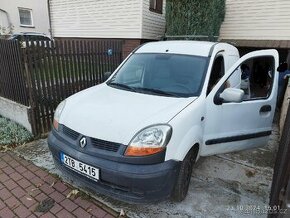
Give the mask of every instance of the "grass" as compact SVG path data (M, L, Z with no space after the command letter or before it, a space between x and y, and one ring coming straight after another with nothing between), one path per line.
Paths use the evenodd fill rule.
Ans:
M0 116L0 148L9 145L18 145L23 144L32 140L33 137L32 134L23 127L20 125L8 119L4 118Z

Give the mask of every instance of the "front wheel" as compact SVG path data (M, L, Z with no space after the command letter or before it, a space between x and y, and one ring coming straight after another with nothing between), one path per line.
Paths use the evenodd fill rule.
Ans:
M194 146L187 154L183 161L182 161L180 169L176 183L171 196L174 201L180 202L185 199L185 198L187 194L191 177L193 165L194 165L198 152L198 147L196 146Z

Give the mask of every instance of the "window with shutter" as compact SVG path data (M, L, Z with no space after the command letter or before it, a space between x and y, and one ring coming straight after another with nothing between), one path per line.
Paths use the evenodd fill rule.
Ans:
M162 14L163 10L163 0L150 0L150 5L149 9L150 11Z

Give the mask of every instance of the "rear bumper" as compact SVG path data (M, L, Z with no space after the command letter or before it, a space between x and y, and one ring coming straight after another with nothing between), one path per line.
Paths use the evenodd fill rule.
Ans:
M124 201L132 203L150 203L168 198L170 196L174 186L179 172L180 162L171 160L156 164L139 165L127 163L122 163L89 155L80 151L72 146L66 141L56 136L51 132L48 138L48 144L56 165L59 169L73 180L77 184L87 189L91 192L99 193ZM62 152L80 161L98 168L100 169L100 180L96 182L68 168L61 163L60 156L61 151Z

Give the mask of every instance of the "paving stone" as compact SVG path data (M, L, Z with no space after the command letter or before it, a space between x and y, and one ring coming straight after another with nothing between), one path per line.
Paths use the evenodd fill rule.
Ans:
M20 198L25 195L26 195L26 192L19 186L17 187L11 191L12 194L17 197Z
M67 190L67 186L62 183L62 182L59 181L55 184L54 184L53 188L59 191L60 192L65 192L63 191Z
M53 199L58 203L62 202L66 197L57 191L55 191L49 195L52 199Z
M79 207L74 211L73 210L73 214L77 217L91 217L91 215L83 209Z
M8 190L12 190L18 186L18 184L17 184L12 180L8 180L4 182L4 184Z
M4 188L0 190L0 198L4 201L12 196L12 195L8 189L6 188Z
M67 211L71 212L77 208L79 206L77 205L69 199L66 199L59 204L64 207Z
M16 182L21 186L21 187L25 189L26 188L30 186L31 184L27 179L23 178L20 180Z
M53 204L55 205L50 209L50 211L52 214L56 214L64 208L57 203Z
M2 171L8 175L9 175L14 172L16 171L10 166L8 166L2 169Z
M65 218L68 217L102 217L106 216L109 218L110 215L96 205L93 200L85 200L80 197L73 199L67 199L66 196L72 189L69 185L54 177L40 168L21 158L9 153L0 154L0 218L27 217L31 218L40 217L44 218L57 217ZM45 212L36 212L35 210L40 203L41 202L48 199L54 200L54 205ZM87 208L91 208L88 213Z
M7 218L14 218L15 216L13 212L7 207L6 207L1 210L0 211L0 217Z
M25 207L21 205L22 206L20 206L13 210L15 214L16 213L19 217L26 217L32 214L32 212Z
M14 209L18 207L21 203L16 197L12 196L11 197L5 200L5 204L11 209Z
M23 178L23 176L17 172L15 172L9 175L11 179L14 179L12 180L17 181Z
M23 196L20 200L21 202L25 207L29 208L36 203L36 201L33 197L29 196Z
M69 212L64 209L62 210L56 214L57 217L62 218L71 218L76 216L73 215Z
M21 165L18 166L14 169L19 173L21 174L25 172L26 170L27 172L27 169Z

